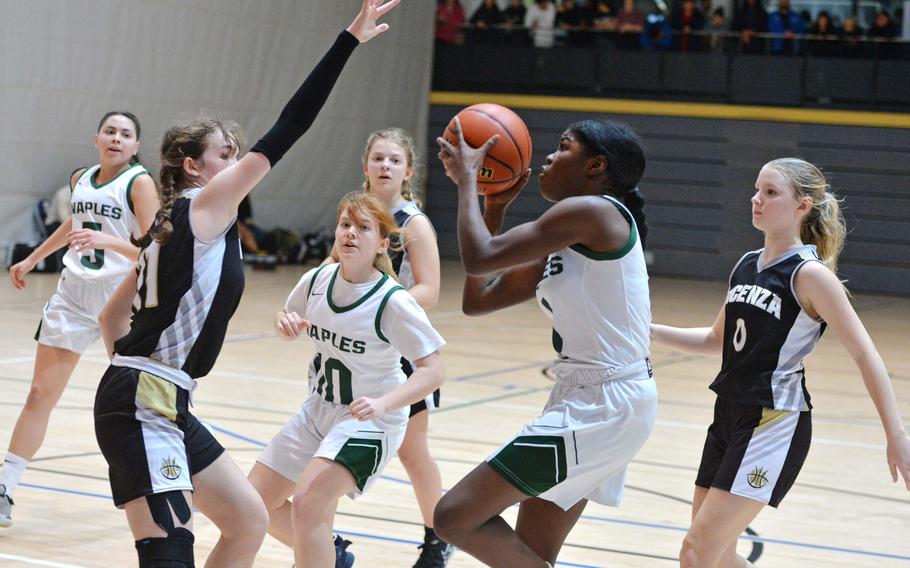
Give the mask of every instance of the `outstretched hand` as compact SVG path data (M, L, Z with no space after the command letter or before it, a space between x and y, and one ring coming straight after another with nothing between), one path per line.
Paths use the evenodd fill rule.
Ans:
M453 130L457 140L457 145L452 144L441 136L436 139L440 149L438 156L443 162L447 174L459 187L466 186L472 179L476 179L477 173L488 151L497 143L499 136L494 135L478 148L473 148L465 141L458 117L453 120Z
M379 18L397 5L401 0L393 0L383 3L383 0L364 0L362 8L351 24L348 26L347 31L356 37L360 43L364 43L376 36L388 30L389 26L385 23L379 24L376 23Z

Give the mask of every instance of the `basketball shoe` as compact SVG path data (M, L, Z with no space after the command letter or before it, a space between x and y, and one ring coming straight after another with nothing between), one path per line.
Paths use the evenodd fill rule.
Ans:
M412 568L445 568L449 559L455 550L453 546L440 539L433 530L429 528L425 528L425 539L423 544L418 547L421 551L420 555Z
M14 504L12 499L6 492L6 486L0 483L0 527L5 528L12 526L11 512L12 506Z

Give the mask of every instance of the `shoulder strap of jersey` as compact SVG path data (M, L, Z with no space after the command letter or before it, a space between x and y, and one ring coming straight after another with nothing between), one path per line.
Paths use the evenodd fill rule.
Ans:
M385 307L392 295L399 290L404 290L406 289L399 285L395 285L386 292L377 310L375 318L375 331L380 340L389 344L389 341L386 336L382 333L381 326L381 318Z
M330 266L328 263L317 268L316 272L313 275L309 283L307 293L307 298L311 295L314 284L316 280L319 275L326 267Z
M746 252L735 264L731 270L728 279L728 289L732 287L732 278L736 271L745 259L750 255L756 253L761 253L762 249L757 249L759 250Z
M77 168L72 171L69 177L69 184L71 193L74 191L75 187L86 173L95 166L82 166ZM73 176L78 172L79 174L77 177L75 182L72 181Z
M613 197L606 195L599 196L613 204L628 222L630 226L630 234L628 240L623 246L616 250L605 252L597 252L580 243L570 245L570 249L592 260L616 260L625 256L635 245L638 239L638 231L636 223L633 216L623 203Z
M126 188L126 200L130 211L135 214L134 206L131 194L133 184L137 178L141 175L149 173L147 169L142 165L137 163L132 167L139 166L141 167L134 172L133 172Z

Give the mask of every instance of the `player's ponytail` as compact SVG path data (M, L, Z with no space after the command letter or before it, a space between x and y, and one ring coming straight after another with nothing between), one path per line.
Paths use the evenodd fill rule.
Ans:
M621 199L634 217L642 244L645 245L648 229L645 218L643 195L637 187L645 171L646 159L638 138L629 126L600 119L590 119L576 122L567 129L575 135L593 156L603 155L607 162L607 190Z
M815 245L820 259L836 274L838 259L844 245L846 234L846 227L840 204L840 200L830 188L823 173L817 166L798 158L781 158L770 162L765 165L774 169L788 179L794 189L796 199L811 198L811 209L806 215L800 230L800 236L803 243Z
M336 225L343 211L347 210L349 216L355 219L359 216L366 216L372 218L377 224L379 233L381 238L389 238L392 242L404 243L404 230L399 227L386 205L374 194L367 192L351 192L343 197L338 206L336 217ZM384 251L376 256L373 263L373 267L397 280L397 276L394 270L393 265L388 253ZM393 249L399 250L398 246Z

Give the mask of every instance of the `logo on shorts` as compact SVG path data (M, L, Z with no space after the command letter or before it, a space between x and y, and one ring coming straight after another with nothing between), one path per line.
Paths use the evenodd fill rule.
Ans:
M183 468L177 463L175 458L171 457L163 459L159 471L164 477L170 480L175 480L180 477Z
M767 471L759 466L756 466L747 476L747 481L750 486L756 489L762 489L768 482Z

